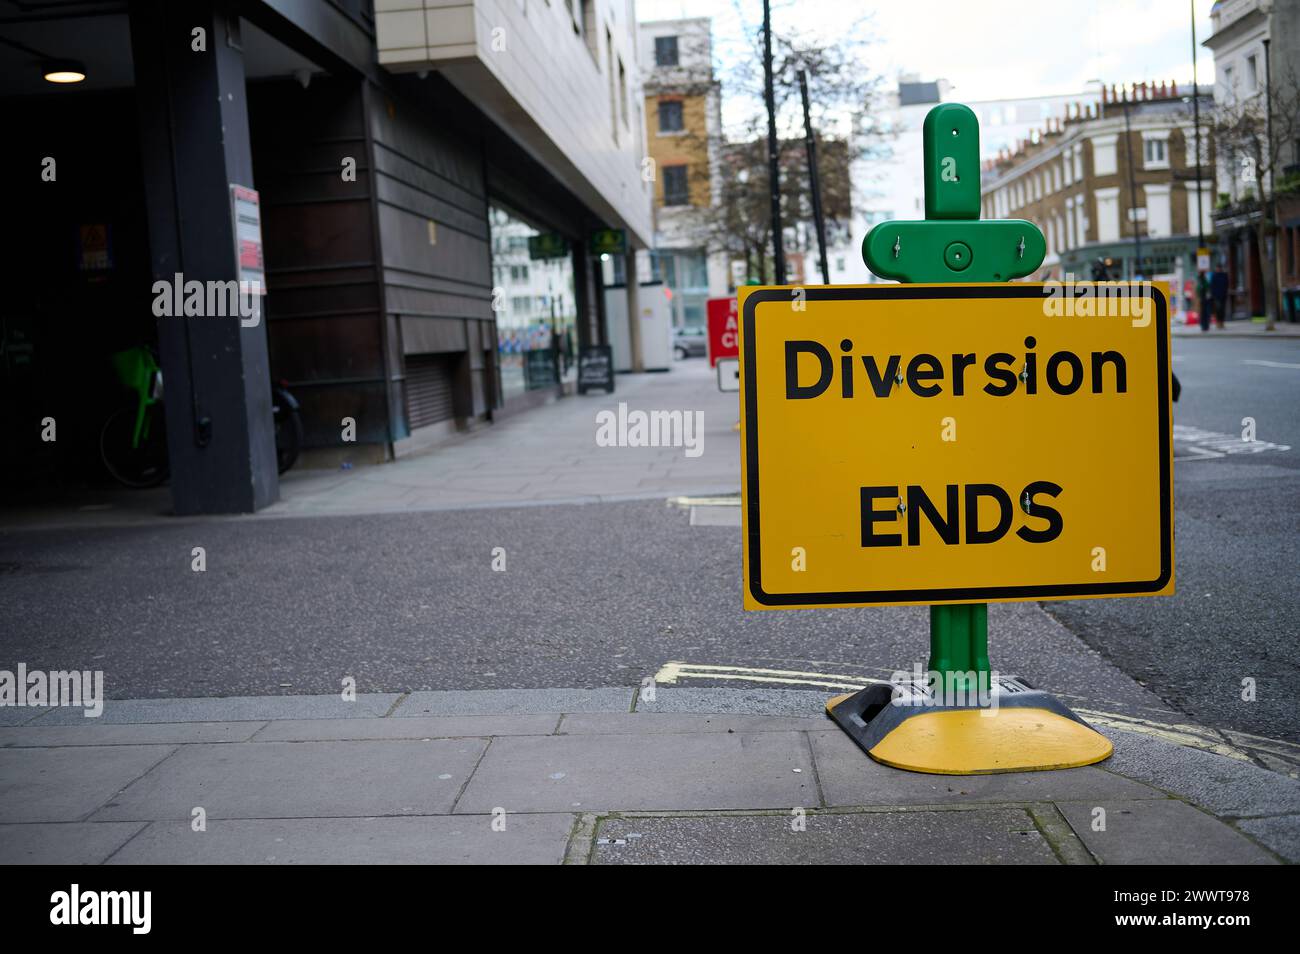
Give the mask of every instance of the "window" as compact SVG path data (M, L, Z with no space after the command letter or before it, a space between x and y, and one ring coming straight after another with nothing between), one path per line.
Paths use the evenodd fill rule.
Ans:
M674 67L679 65L678 50L678 36L662 36L655 38L655 65L659 67Z
M617 145L620 120L621 105L619 98L619 79L615 67L615 53L612 32L606 27L606 61L608 66L611 116L611 129L613 140Z
M493 400L496 405L536 388L554 387L556 367L551 350L557 337L576 341L577 310L571 255L552 259L529 259L528 238L540 234L537 227L492 200L489 209L489 221L494 273L509 277L513 281L508 292L494 288L493 312L497 336L497 377L501 388ZM573 372L571 367L558 369L571 376Z
M1183 130L1185 150L1185 163L1189 168L1196 165L1198 160L1197 153L1197 143L1196 128L1188 127ZM1203 166L1209 163L1209 150L1211 130L1202 125L1199 143L1200 149L1199 161Z
M1166 143L1165 139L1148 138L1144 140L1144 168L1163 168L1168 166Z
M1095 176L1106 176L1116 174L1118 170L1117 155L1118 134L1092 136L1093 158L1093 172Z
M664 195L662 203L666 206L689 204L689 192L687 172L687 165L675 165L662 167Z
M627 100L626 71L620 55L617 60L618 82L618 92L619 114L625 127L628 121L626 106Z
M683 103L679 100L668 100L658 102L658 115L659 133L665 133L680 132L684 130L683 117Z
M1145 192L1147 213L1147 235L1152 238L1167 237L1172 233L1171 206L1170 200L1171 186L1167 184L1148 184L1143 187Z
M590 55L598 68L600 59L598 46L599 38L599 32L596 25L595 6L592 0L570 0L574 32L582 37Z
M1096 211L1099 242L1114 242L1119 240L1120 236L1119 211L1119 187L1095 189Z
M1254 93L1259 89L1258 66L1256 55L1247 56L1245 63L1246 67L1246 90L1248 94Z

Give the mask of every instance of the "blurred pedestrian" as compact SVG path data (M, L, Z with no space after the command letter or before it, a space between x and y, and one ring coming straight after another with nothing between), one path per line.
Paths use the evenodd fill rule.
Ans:
M1210 274L1206 272L1198 274L1198 313L1200 328L1203 333L1208 332L1210 325L1212 304L1210 290Z
M1226 315L1228 292L1228 277L1226 272L1220 269L1212 273L1210 285L1215 312L1215 319L1218 328L1223 329Z

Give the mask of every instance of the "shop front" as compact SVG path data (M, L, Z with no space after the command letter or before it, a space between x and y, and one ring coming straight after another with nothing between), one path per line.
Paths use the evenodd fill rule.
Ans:
M573 243L567 238L533 224L496 200L489 205L492 253L493 299L500 383L500 401L505 410L537 400L539 394L554 394L558 388L575 381L578 326L578 308L575 290Z

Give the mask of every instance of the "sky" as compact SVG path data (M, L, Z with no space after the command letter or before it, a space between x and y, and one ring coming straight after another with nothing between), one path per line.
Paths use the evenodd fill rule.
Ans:
M965 101L1082 92L1094 78L1110 83L1173 79L1184 85L1192 78L1191 7L1189 0L1039 0L911 0L877 3L836 0L772 0L773 30L796 29L814 32L824 40L858 29L872 39L867 67L892 82L902 72L919 74L920 80L948 79L952 85L951 98ZM761 24L762 0L636 0L639 21L705 16L713 18L715 60L724 77L727 58L745 54L744 34ZM1195 0L1197 44L1209 35L1212 0ZM1213 58L1207 48L1197 46L1197 74L1202 85L1214 82ZM724 122L734 122L724 104Z

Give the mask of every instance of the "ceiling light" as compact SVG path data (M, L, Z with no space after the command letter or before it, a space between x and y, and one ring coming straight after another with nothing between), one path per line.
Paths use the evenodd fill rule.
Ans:
M46 81L57 84L70 84L82 82L87 78L84 67L80 62L73 60L53 60L46 62L43 66L43 76Z

